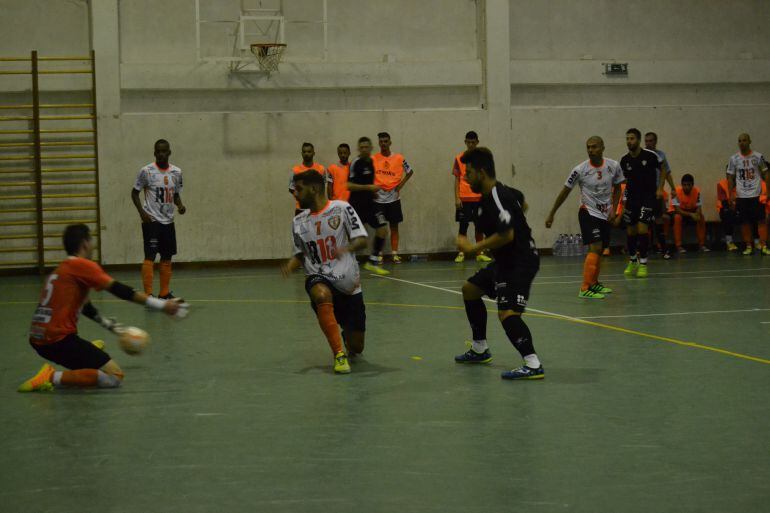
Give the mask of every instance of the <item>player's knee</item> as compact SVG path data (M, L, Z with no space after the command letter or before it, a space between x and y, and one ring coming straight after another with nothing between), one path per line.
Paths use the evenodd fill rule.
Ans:
M144 259L149 261L154 262L158 254L155 250L151 252L145 252L144 257Z
M168 254L168 255L161 254L160 257L160 262L163 263L170 263L172 259L172 255Z
M481 290L477 287L471 283L466 281L462 286L462 290L463 300L469 300L480 299L483 295Z
M311 289L310 294L312 300L315 304L328 303L333 303L333 297L331 291L325 286L321 284L317 284Z
M502 311L498 311L498 318L500 322L504 322L504 321L512 316L520 316L520 313L512 310L500 310Z
M598 254L602 254L601 253L603 249L603 243L601 242L594 242L589 245L589 252Z

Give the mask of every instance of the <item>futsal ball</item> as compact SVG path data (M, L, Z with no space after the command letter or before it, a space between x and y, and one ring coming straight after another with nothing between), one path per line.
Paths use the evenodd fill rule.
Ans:
M119 343L122 349L127 353L133 355L141 353L146 347L149 342L149 334L145 331L136 327L128 327L119 334Z

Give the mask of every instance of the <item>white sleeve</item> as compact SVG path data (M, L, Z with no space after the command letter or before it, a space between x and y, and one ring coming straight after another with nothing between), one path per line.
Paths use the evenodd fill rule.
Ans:
M293 247L293 255L297 255L304 254L303 243L296 230L296 225L294 222L292 225Z
M293 192L295 190L294 179L294 174L292 170L291 174L292 173L290 177L289 184L288 186L289 190Z
M146 169L142 168L137 176L134 186L134 190L140 191L147 187L149 184L147 177Z
M616 185L622 183L626 180L625 176L619 164L615 164L613 167L614 178L613 179L613 184Z
M580 173L579 172L579 167L575 167L571 172L568 177L564 185L566 187L570 189L574 188L575 184L579 182Z
M701 195L699 191L698 193L698 198L697 196L696 206L698 207L702 207Z
M183 187L183 179L182 175L181 170L180 170L177 175L178 177L178 181L176 185L176 191L174 191L178 194L182 192Z
M326 183L334 183L334 181L333 174L329 171L328 167L325 172L325 178Z
M726 173L730 175L734 175L736 174L736 170L734 162L735 159L731 158L730 158L726 169Z
M345 208L344 221L346 225L350 240L360 237L367 237L367 233L358 214L352 206L346 203L345 204Z

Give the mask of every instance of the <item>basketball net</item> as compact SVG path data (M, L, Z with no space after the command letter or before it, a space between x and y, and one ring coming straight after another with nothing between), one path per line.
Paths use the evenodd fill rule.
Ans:
M260 70L269 73L277 71L287 44L275 44L251 44L250 47L251 51L256 58Z

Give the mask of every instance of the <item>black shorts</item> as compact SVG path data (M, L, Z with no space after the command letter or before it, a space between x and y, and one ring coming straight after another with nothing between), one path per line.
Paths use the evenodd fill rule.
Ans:
M480 206L480 202L462 202L461 208L457 209L456 208L455 217L456 222L476 223L479 217L478 213Z
M174 223L164 224L156 221L148 223L142 223L142 230L144 242L144 251L146 259L153 260L157 254L161 254L161 258L173 256L177 253L177 247Z
M351 203L351 204L363 223L368 225L373 228L379 228L387 224L387 222L383 214L376 209L376 205L373 201L367 204L361 203Z
M351 295L345 294L339 291L325 278L319 275L311 275L306 278L305 286L306 292L310 295L311 288L317 284L322 283L328 286L332 293L333 301L334 313L338 323L342 327L344 331L353 331L364 332L366 329L366 317L365 306L362 292ZM311 301L311 307L317 312L317 306Z
M531 286L539 267L510 269L499 267L495 261L478 271L466 281L481 289L489 298L497 300L498 311L511 310L522 313L526 308Z
M752 198L736 198L736 215L739 223L744 224L748 224L758 222L764 220L764 206L760 202L759 197Z
M375 212L380 212L387 222L391 224L398 224L404 221L401 204L401 200L397 200L389 203L375 203Z
M108 354L95 346L90 342L81 338L75 334L70 334L61 340L50 344L41 345L30 343L41 357L71 370L86 369L99 369L112 359Z
M655 206L658 201L656 197L645 201L634 201L628 200L623 215L623 220L627 226L634 226L640 223L650 225L654 223L655 217Z
M607 220L598 218L592 215L586 210L582 208L579 211L579 223L581 230L583 244L589 245L594 243L601 242L603 248L609 247L610 239L610 225Z

